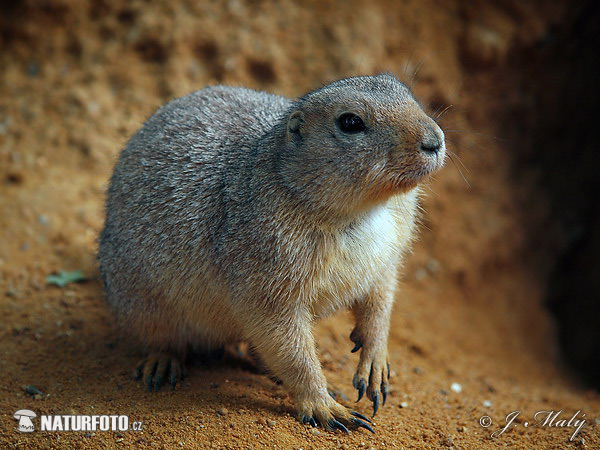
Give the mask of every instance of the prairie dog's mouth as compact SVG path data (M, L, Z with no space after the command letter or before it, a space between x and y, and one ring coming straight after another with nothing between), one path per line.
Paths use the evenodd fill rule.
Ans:
M369 199L379 201L393 195L405 193L414 189L432 174L443 167L446 159L446 149L444 141L435 152L431 152L399 150L396 157L386 161L385 164L375 169L375 174L372 179L371 190L368 196Z
M437 153L429 155L420 155L408 164L397 168L392 171L389 184L385 182L387 190L391 187L401 193L411 190L415 188L432 174L443 167L445 162L446 156L445 145L443 145Z

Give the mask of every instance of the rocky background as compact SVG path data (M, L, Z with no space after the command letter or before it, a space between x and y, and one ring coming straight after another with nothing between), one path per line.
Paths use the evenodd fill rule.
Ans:
M600 250L598 202L598 57L600 10L595 1L472 1L448 0L293 2L241 1L25 0L0 2L0 375L0 444L4 448L216 447L220 448L493 447L599 447L600 288L596 262ZM210 84L242 85L294 97L339 77L390 71L405 80L446 130L451 159L427 186L419 241L407 263L395 310L390 341L394 391L377 417L376 435L357 430L348 436L300 426L284 389L230 357L220 364L195 364L178 390L149 394L130 376L138 358L115 333L102 297L95 258L96 240L103 218L103 196L116 156L128 138L163 102ZM123 414L143 423L143 431L83 433L78 432L18 434L13 412L27 408L39 414ZM325 373L343 403L353 405L351 379L356 363L349 337L351 318L344 313L325 321L316 330ZM587 425L570 441L573 427L523 427L540 410L563 412L560 418L586 414ZM87 281L62 288L47 284L47 276L61 270L81 270ZM522 410L517 426L493 440L489 435L504 425L507 413ZM478 423L484 414L494 421L488 429ZM355 407L366 413L370 410L364 400Z

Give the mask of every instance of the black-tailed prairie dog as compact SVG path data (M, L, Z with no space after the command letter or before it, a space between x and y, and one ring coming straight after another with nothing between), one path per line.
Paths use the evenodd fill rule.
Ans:
M129 141L117 162L108 192L105 226L99 239L99 260L106 296L121 326L142 346L148 357L140 368L151 388L168 379L175 385L188 349L211 350L239 341L247 341L269 370L282 381L295 402L300 421L330 429L371 428L366 417L339 404L328 393L326 380L318 360L313 331L315 320L349 307L357 320L351 338L361 357L352 383L361 397L365 394L373 403L374 413L386 399L389 374L387 340L399 264L414 235L419 183L445 163L444 132L425 114L407 87L390 74L341 79L295 100L242 88L212 86L175 100L160 108Z

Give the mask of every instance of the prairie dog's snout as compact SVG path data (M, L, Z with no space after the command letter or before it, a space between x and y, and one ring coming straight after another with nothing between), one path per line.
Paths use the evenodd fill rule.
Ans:
M389 106L380 120L382 141L390 143L385 159L385 168L375 180L373 184L374 196L378 196L380 192L398 191L405 192L412 189L430 175L444 165L446 154L445 137L443 131L435 121L425 114L419 105L411 97L403 100L402 104ZM381 190L377 189L380 184Z
M424 129L423 136L421 140L419 148L428 155L441 153L442 158L445 151L445 145L444 134L440 127L434 122L430 118L431 124L423 125Z
M414 101L411 101L403 110L403 117L399 120L395 118L394 123L398 128L401 140L404 144L405 150L414 151L424 154L429 158L434 156L437 161L443 163L445 155L445 137L444 133L438 124L422 110L420 106Z
M445 141L444 134L440 127L431 118L427 117L421 121L422 132L421 138L417 145L417 150L423 161L424 177L439 169L444 165L446 153Z

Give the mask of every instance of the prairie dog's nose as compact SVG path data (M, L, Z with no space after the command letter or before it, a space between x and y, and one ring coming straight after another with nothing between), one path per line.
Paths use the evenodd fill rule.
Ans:
M423 152L427 153L436 154L442 148L444 139L441 130L437 130L432 126L428 126L424 134L420 144L420 148Z

